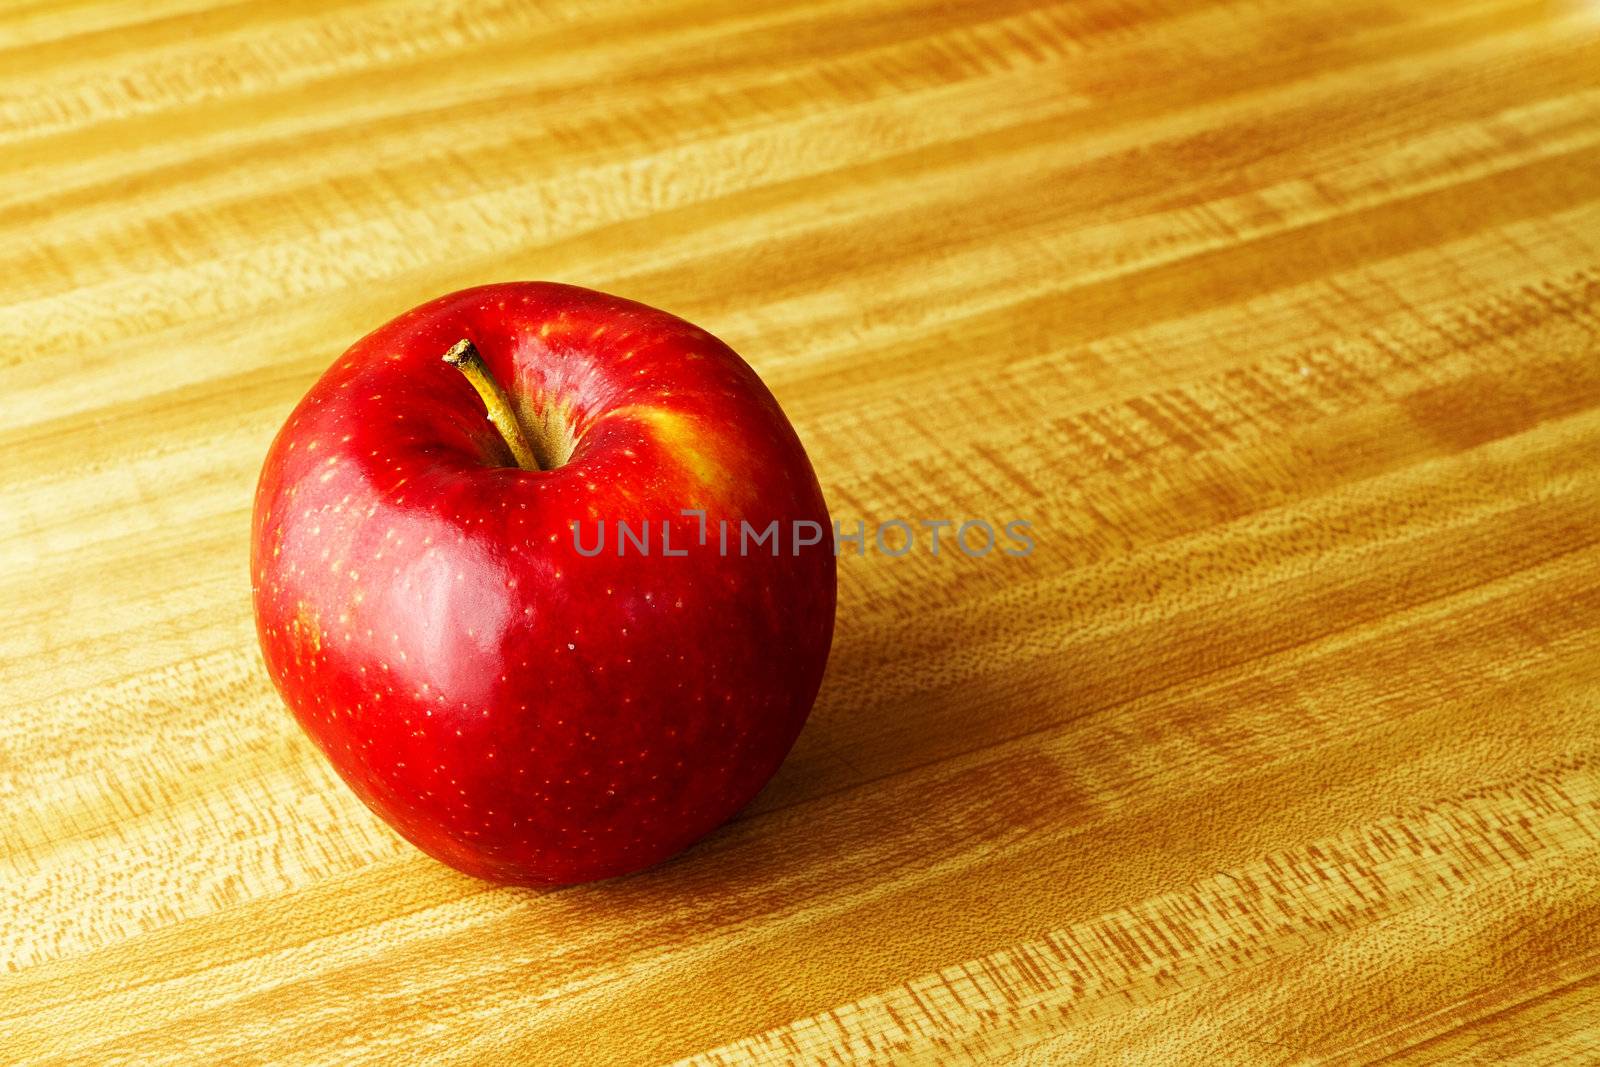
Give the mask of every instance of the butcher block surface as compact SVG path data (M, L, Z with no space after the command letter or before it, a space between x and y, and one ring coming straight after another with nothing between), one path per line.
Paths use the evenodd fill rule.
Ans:
M205 3L20 0L0 14L0 1062L585 1064L734 1063L1274 1064L1300 1062L1582 1063L1600 1061L1600 2L1325 0L808 0ZM316 376L356 338L413 304L470 284L520 278L568 280L664 307L727 339L769 383L808 447L835 518L869 542L840 556L837 638L816 711L780 774L744 813L674 862L628 879L555 891L492 887L428 860L366 810L298 729L265 675L251 617L247 546L253 486L269 440ZM1030 556L942 551L878 552L870 531L892 519L1031 523Z

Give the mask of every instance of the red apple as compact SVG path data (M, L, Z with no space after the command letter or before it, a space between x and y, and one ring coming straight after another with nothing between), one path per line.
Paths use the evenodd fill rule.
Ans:
M402 315L356 343L315 383L272 443L256 490L251 568L258 632L269 673L300 723L363 801L427 854L481 878L528 884L570 883L628 873L669 858L729 818L764 786L796 739L818 691L831 640L836 592L832 526L807 455L769 390L732 350L700 329L659 310L585 289L546 283L510 283L455 292Z

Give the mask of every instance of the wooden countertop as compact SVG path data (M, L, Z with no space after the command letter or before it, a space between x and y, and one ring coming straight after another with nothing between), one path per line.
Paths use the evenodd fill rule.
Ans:
M817 0L781 8L735 0L218 4L24 1L0 14L0 1002L0 1061L582 1064L701 1062L1285 1063L1293 1060L1600 1063L1600 3L1095 0L1055 4ZM477 282L534 276L588 284L668 308L727 338L770 382L808 445L837 518L1032 520L1039 547L1029 559L845 556L834 657L813 719L777 779L746 813L678 861L632 879L553 892L490 888L439 866L399 840L338 781L274 696L255 647L245 558L252 488L267 442L314 377L355 337L422 299Z

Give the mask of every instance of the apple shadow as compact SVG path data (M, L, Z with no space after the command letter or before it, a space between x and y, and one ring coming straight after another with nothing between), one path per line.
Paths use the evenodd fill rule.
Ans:
M1090 805L1088 791L1054 761L1004 751L1008 742L1073 718L1062 706L1096 706L1092 684L1064 694L1052 687L1019 688L1010 674L983 669L970 647L970 635L957 626L929 627L927 611L854 611L842 582L839 617L827 672L808 722L777 774L743 810L680 855L648 871L603 883L619 908L637 893L653 897L655 886L691 892L705 870L715 870L722 890L738 884L757 890L767 878L779 883L832 864L849 851L881 856L882 861L926 859L968 833L930 834L938 819L965 826L992 821L998 833L1021 832L1035 821L1052 823ZM896 599L905 605L951 603L952 576L936 564L910 567L918 581L897 583ZM1065 653L1056 660L1057 674L1072 675ZM1018 796L1030 797L1030 813L1018 814ZM907 565L911 560L872 560L876 566ZM953 566L982 566L985 560L960 559ZM1030 577L1033 568L1024 566L1017 577Z

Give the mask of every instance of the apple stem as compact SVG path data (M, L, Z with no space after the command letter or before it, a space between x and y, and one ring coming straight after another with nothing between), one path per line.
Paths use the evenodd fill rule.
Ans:
M508 398L490 372L477 349L470 340L463 339L451 347L441 358L462 373L477 392L485 406L488 419L499 432L509 448L519 467L525 470L544 470L533 450Z

